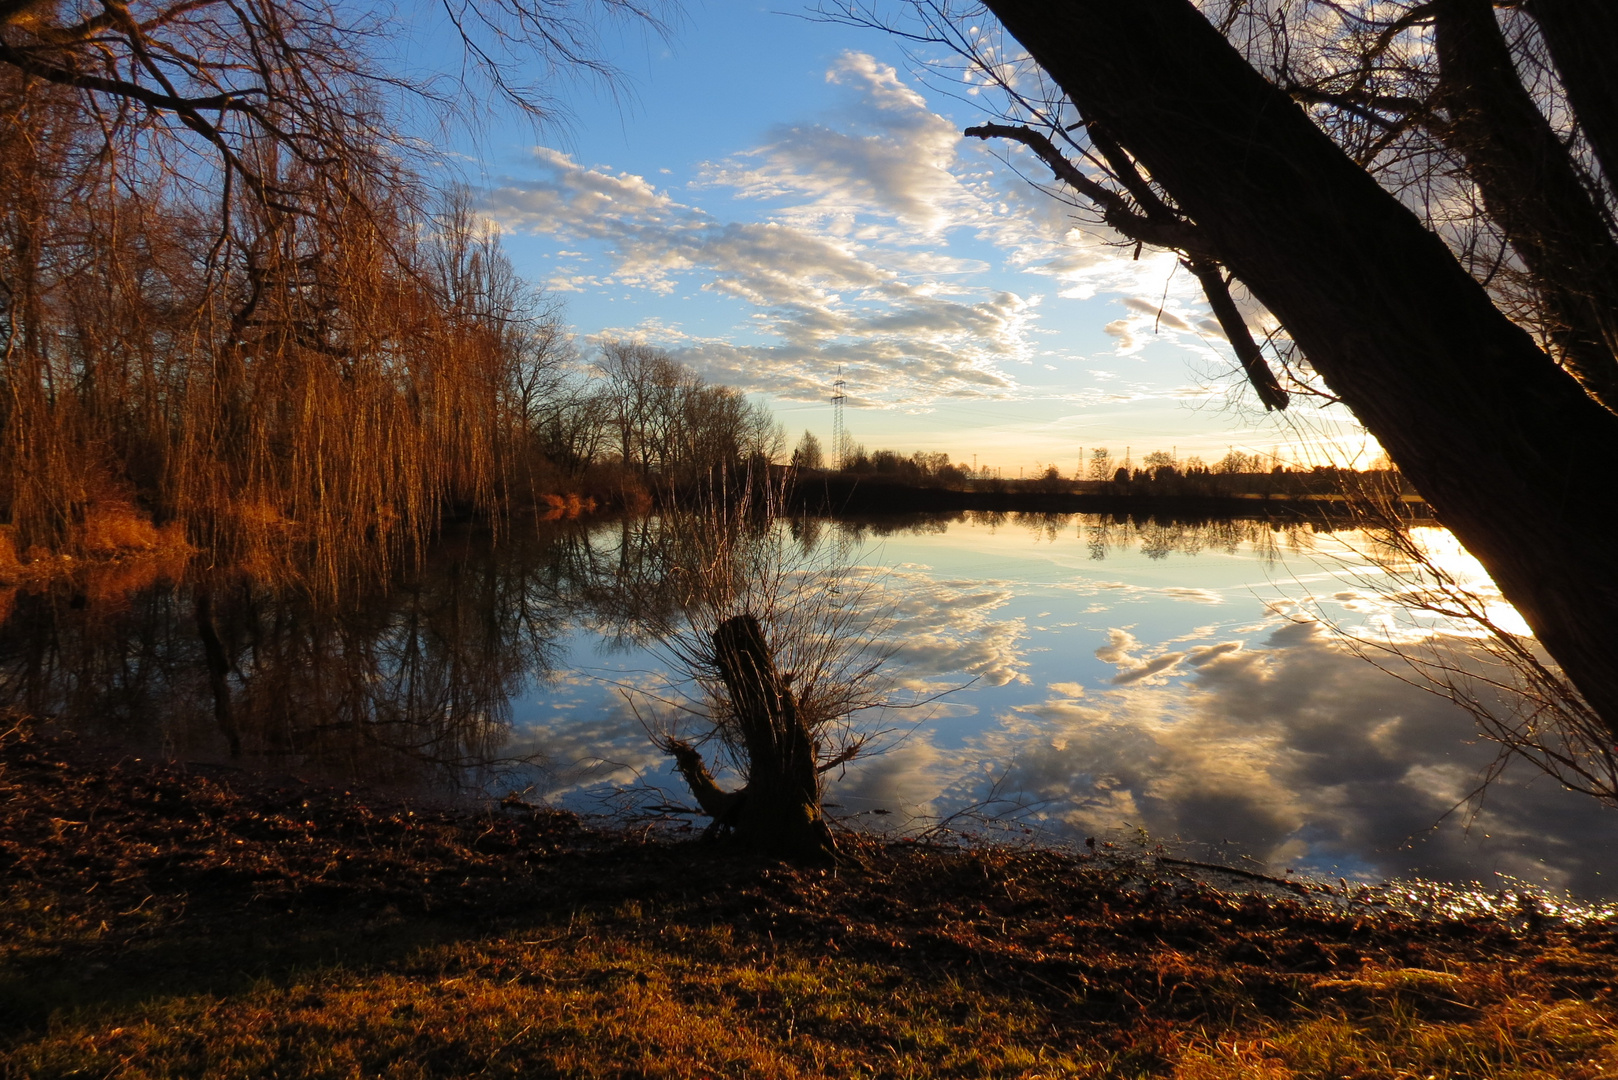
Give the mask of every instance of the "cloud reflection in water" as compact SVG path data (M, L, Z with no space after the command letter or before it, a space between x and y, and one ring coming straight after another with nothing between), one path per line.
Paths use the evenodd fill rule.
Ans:
M1590 896L1609 895L1618 864L1613 852L1618 817L1586 796L1570 792L1518 762L1479 796L1481 778L1497 758L1497 746L1478 737L1473 719L1448 701L1379 671L1318 622L1295 621L1298 600L1278 605L1253 591L1230 597L1239 622L1188 627L1192 632L1142 643L1140 627L1093 626L1106 640L1093 654L1111 670L1085 680L1041 680L1026 656L1002 660L993 670L1018 670L1019 680L962 692L984 716L975 733L951 746L926 727L887 755L852 768L833 796L851 809L885 807L941 817L984 797L990 790L1022 808L1018 818L1058 838L1117 837L1143 829L1155 840L1185 843L1202 855L1258 858L1276 868L1371 879L1411 876L1494 885L1498 873ZM1004 601L963 615L977 643L1040 645L1019 614L1018 599L1035 596L1048 609L1052 582L995 581ZM946 638L956 615L948 602L921 610L935 594L916 589L906 619ZM1126 580L1125 588L1155 612L1171 601L1202 603L1211 590L1176 586L1154 589ZM1371 592L1338 592L1339 610L1364 615L1373 625L1388 614ZM1087 583L1078 575L1056 585L1081 595L1119 583ZM984 618L1001 616L1009 632L997 635ZM931 657L929 678L938 678L947 660Z
M1148 835L1227 862L1248 855L1279 869L1373 879L1412 875L1493 884L1497 872L1595 897L1617 892L1604 884L1618 873L1618 816L1527 768L1514 766L1479 799L1468 801L1495 757L1495 745L1479 739L1472 719L1447 701L1377 671L1318 622L1296 621L1305 610L1325 608L1360 631L1389 624L1390 603L1356 571L1320 555L1328 541L1220 522L1202 534L1188 526L1140 530L1130 548L1130 526L1081 519L1065 528L1043 523L1037 533L971 520L883 537L856 573L869 583L901 691L924 696L971 683L937 703L897 717L906 734L883 753L854 763L833 783L830 798L862 822L898 827L951 814L996 792L1051 839ZM590 645L582 633L574 645L575 664L597 677L543 690L519 727L558 766L548 782L554 798L579 806L632 778L688 801L611 683L641 679L654 664L644 654L617 655L610 670L581 655ZM1100 534L1108 546L1104 564L1088 557Z

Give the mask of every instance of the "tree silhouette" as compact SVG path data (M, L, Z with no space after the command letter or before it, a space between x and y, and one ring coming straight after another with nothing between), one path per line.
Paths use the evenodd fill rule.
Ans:
M792 453L791 463L797 468L809 470L821 470L824 466L824 457L822 447L817 437L811 432L806 430Z

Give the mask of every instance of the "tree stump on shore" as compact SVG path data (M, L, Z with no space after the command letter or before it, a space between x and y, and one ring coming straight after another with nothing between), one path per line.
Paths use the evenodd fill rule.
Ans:
M713 818L716 826L730 826L740 842L762 852L795 859L823 860L835 853L835 844L820 808L820 779L814 739L790 686L790 677L780 672L757 619L749 613L726 618L713 633L713 659L727 691L735 731L747 763L747 784L737 792L722 791L693 747L676 739L665 744L703 810Z

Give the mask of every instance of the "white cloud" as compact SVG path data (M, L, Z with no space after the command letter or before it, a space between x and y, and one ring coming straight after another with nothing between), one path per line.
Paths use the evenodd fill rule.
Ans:
M1115 685L1126 685L1147 680L1173 669L1187 656L1183 652L1172 652L1163 654L1120 671L1111 681Z
M1154 327L1187 332L1194 332L1193 326L1184 318L1177 314L1168 302L1156 303L1137 297L1126 297L1121 301L1126 308L1153 321Z
M1129 654L1140 646L1139 641L1126 630L1114 628L1108 631L1109 644L1095 651L1096 657L1104 662L1126 667L1138 666L1139 662Z
M828 80L851 88L864 106L837 127L814 123L776 127L765 145L706 168L705 182L731 188L744 198L788 200L789 205L778 214L784 220L836 234L899 244L937 243L948 228L983 219L993 212L955 170L962 140L954 124L928 109L924 98L901 82L895 69L863 53L845 52L826 75Z
M1201 646L1191 649L1186 655L1186 662L1192 666L1199 667L1225 655L1239 651L1243 646L1243 642L1235 641L1209 646Z
M1154 335L1210 357L1200 327L1208 321L1194 282L1167 253L1135 253L1101 228L1074 223L1072 210L991 163L991 151L1016 155L1021 148L968 141L891 67L863 53L846 52L833 64L826 78L847 90L848 106L825 120L777 126L758 147L703 165L697 190L731 197L732 218L715 214L642 176L581 164L559 151L539 147L533 157L536 175L505 180L487 195L484 211L505 228L552 236L567 253L591 252L549 280L554 292L628 288L632 294L669 298L696 290L742 307L743 320L729 329L686 334L664 317L655 328L638 311L624 325L600 328L601 335L641 337L668 346L709 377L792 400L821 400L836 368L843 367L855 406L915 408L939 399L1025 396L1010 366L1033 362L1041 293L987 286L990 251L1009 269L1052 282L1064 297L1121 294L1127 315L1108 326L1124 356L1142 350ZM1132 386L1124 391L1064 393L1076 401L1184 397ZM975 245L973 258L952 251L951 244L968 237ZM738 220L750 203L759 220Z
M1023 618L1001 619L995 615L1011 598L1011 591L994 583L933 580L922 572L894 571L882 575L880 592L873 593L873 604L887 610L880 630L881 638L895 647L894 664L903 672L904 684L919 691L934 692L962 683L962 675L991 687L1028 682L1025 636L1028 629Z
M690 276L702 281L702 289L733 297L755 309L756 330L773 343L743 346L721 339L662 337L698 367L745 389L814 400L823 395L828 372L844 363L867 389L862 404L902 404L945 396L1006 396L1017 385L1001 366L1029 354L1028 329L1034 302L1008 292L962 289L930 280L917 281L866 243L777 222L724 222L657 189L641 177L585 168L556 150L536 150L539 179L509 182L487 194L485 210L505 227L604 244L614 265L604 281L670 294Z
M1205 588L1184 586L1162 588L1159 592L1163 595L1194 602L1213 605L1225 603L1225 597L1219 592Z

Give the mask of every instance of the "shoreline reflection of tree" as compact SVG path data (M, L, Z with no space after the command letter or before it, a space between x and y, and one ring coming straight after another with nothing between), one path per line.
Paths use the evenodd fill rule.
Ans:
M64 580L18 598L12 616L0 630L0 704L35 716L58 718L87 736L117 745L153 746L184 757L223 756L205 647L194 612L197 591L205 588L225 662L230 716L247 757L285 766L324 769L386 781L465 781L467 770L498 766L510 732L512 698L530 681L549 677L576 603L580 548L589 547L575 527L523 538L459 537L438 545L419 572L336 602L316 602L307 592L202 572L179 584L167 581L121 598L90 603L80 583Z
M92 573L15 594L12 615L0 628L0 708L63 721L110 745L162 750L191 760L226 756L230 736L220 728L197 600L203 586L223 660L217 667L242 755L273 767L321 770L400 782L471 780L480 769L497 769L511 750L512 698L556 669L564 635L577 628L600 635L609 648L630 649L646 645L650 628L669 624L678 600L670 584L695 556L707 521L687 512L508 531L497 543L475 532L446 537L430 551L420 570L337 601L316 601L307 590L251 582L240 575L204 572L132 590L98 583ZM975 512L882 519L800 519L764 526L739 514L735 528L786 529L783 540L808 553L830 543L845 551L895 533L936 534L955 524L1026 529L1042 541L1073 534L1097 556L1134 549L1153 559L1251 544L1277 554L1281 547L1307 547L1322 524Z
M1211 549L1231 556L1248 547L1266 565L1273 566L1281 559L1283 546L1288 550L1307 548L1316 529L1303 522L1256 519L1213 519L1197 521L1181 521L1156 518L1123 518L1100 515L1084 515L1088 520L1078 525L1089 547L1091 560L1103 560L1110 550L1127 551L1135 548L1151 560L1163 560L1172 555L1194 556Z
M1110 552L1139 551L1154 561L1174 554L1191 556L1210 549L1233 555L1247 546L1270 565L1278 561L1285 551L1309 550L1315 535L1358 526L1353 521L1335 522L1328 519L1183 517L1159 514L1111 514L973 510L898 515L817 519L791 525L801 544L826 524L859 545L871 539L900 534L917 535L942 534L953 524L966 523L993 531L1009 527L1031 531L1039 542L1054 542L1069 529L1087 546L1091 560L1104 560Z
M769 531L782 525L771 515L762 515L756 520L745 514L728 515L723 526L707 515L692 510L677 510L622 520L611 537L607 529L593 532L589 566L578 575L581 620L605 640L609 649L640 648L655 636L655 628L668 626L677 616L678 595L668 584L703 557L704 543L699 531L722 527L740 531L738 551L764 543ZM784 522L793 540L807 555L820 539L820 524L810 525L807 520Z

